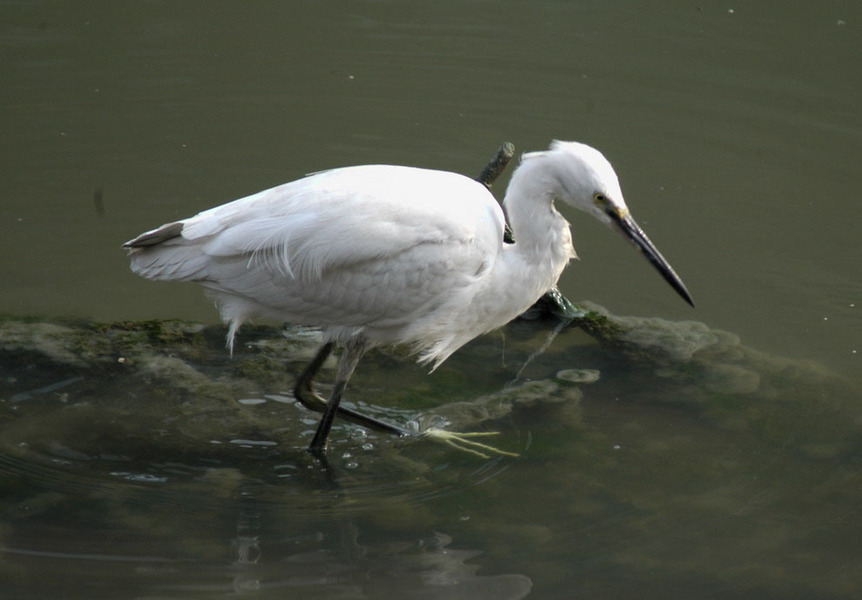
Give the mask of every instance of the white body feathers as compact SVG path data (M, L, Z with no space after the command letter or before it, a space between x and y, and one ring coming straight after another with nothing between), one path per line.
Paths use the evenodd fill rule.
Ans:
M343 342L361 334L370 345L409 344L435 368L466 342L513 319L554 286L574 251L568 224L555 208L557 198L608 220L594 205L594 193L606 194L620 211L626 211L614 171L599 152L583 144L555 142L550 151L528 154L512 178L504 203L517 243L503 244L504 214L492 195L478 182L453 173L378 164L325 171L200 213L193 217L150 231L129 242L132 271L150 279L200 282L214 294L223 319L230 324L229 344L242 321L259 314L297 324L320 326L328 339Z

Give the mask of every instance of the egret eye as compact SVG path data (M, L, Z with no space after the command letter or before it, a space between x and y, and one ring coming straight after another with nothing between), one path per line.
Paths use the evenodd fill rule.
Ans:
M596 193L594 196L594 200L596 204L600 206L604 206L608 204L609 202L608 198L603 194L601 193Z

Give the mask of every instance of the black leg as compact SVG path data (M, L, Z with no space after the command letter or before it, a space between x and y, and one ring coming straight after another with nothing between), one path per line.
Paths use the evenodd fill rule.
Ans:
M364 353L367 346L361 339L355 338L346 344L338 365L336 377L332 394L329 400L310 447L311 452L316 455L322 454L325 450L326 440L335 417L339 410L339 404L342 398L344 390L359 361Z
M305 368L299 377L294 388L294 397L305 406L317 412L325 412L327 401L314 391L312 383L314 378L332 351L334 346L334 342L328 342L321 347L313 359Z
M408 430L363 414L346 407L338 406L348 380L365 350L365 345L358 341L347 345L339 363L338 373L331 400L328 402L313 390L313 380L334 348L334 344L330 342L323 345L312 360L303 371L295 384L294 393L295 398L306 407L317 412L325 413L314 439L319 442L320 448L317 452L321 451L335 415L370 429L400 436L411 435ZM350 347L354 347L354 355L349 357L353 363L341 387L338 383L342 380L343 370L347 365L346 360L351 352ZM330 407L337 396L334 406L334 411L323 431L325 421ZM313 448L316 442L312 442Z

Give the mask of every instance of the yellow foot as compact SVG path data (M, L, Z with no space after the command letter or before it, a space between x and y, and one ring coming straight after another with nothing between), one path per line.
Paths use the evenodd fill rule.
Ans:
M490 454L494 454L515 457L519 456L519 454L502 450L493 446L472 440L473 438L493 436L499 434L499 432L470 432L466 433L452 432L434 427L432 427L419 434L423 437L427 437L435 441L441 442L454 448L486 459L490 458Z

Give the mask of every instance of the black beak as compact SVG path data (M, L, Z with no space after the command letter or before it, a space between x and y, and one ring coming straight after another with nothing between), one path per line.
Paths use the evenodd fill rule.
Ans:
M693 299L682 281L670 265L627 211L621 213L615 209L608 209L607 213L613 222L626 238L630 240L660 273L663 277L685 301L694 307Z

